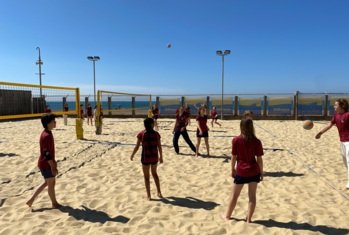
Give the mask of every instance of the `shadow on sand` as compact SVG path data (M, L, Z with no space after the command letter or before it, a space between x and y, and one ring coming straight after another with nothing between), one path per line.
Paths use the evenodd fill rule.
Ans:
M253 223L258 224L260 224L266 227L273 227L289 229L294 230L306 230L314 232L319 232L324 234L343 235L347 234L349 233L349 229L345 228L337 228L331 227L324 225L312 225L308 223L297 223L292 221L288 222L281 222L270 219L268 220L259 220L253 221Z
M11 157L20 156L18 154L12 153L0 153L0 157Z
M152 199L152 201L160 201L166 204L171 204L169 205L184 207L194 209L199 209L212 210L220 204L218 204L214 202L208 201L204 201L196 198L190 197L185 197L185 198L170 196L172 197L168 197L159 199Z
M280 171L276 172L264 172L263 176L264 175L266 177L295 177L304 176L304 174L299 173L287 172Z
M84 206L80 206L83 208L81 209L77 208L73 208L69 206L63 206L58 209L62 212L66 213L70 216L74 217L77 220L83 220L88 222L97 223L104 223L108 221L122 223L127 223L130 219L124 216L120 215L113 218L112 218L106 213L102 211L94 210ZM32 212L42 212L48 210L54 210L51 208L40 208L42 209L32 210Z

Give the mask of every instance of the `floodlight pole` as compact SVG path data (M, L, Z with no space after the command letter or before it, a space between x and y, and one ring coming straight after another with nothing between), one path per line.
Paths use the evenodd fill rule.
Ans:
M88 56L87 59L93 62L93 69L94 85L94 105L96 105L96 79L95 66L95 62L101 59L100 58L99 56Z
M223 52L220 50L216 51L216 53L217 55L222 57L222 85L221 102L221 118L223 121L223 109L224 93L224 56L228 55L232 52L229 50L224 50L224 52Z
M41 61L41 56L40 47L36 47L36 50L40 51L39 52L39 57L37 61L36 62L37 65L39 65L39 75L40 91L40 99L42 96L42 79L41 74L42 76L41 70L41 66L43 63L42 59Z

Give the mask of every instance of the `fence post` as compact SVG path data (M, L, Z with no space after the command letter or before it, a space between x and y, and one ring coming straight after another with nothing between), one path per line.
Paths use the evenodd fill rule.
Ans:
M299 91L296 91L295 95L294 96L294 119L297 120L298 120L298 109L299 95Z
M84 114L87 115L87 106L89 102L89 97L85 97L84 111Z
M160 110L160 97L158 96L156 96L156 105Z
M134 118L135 114L135 97L132 97L132 115Z
M112 104L111 98L113 98L109 96L108 99L108 111L109 109L108 114L110 117L112 114L111 110L112 108L111 102Z
M238 116L239 115L238 110L238 96L235 96L234 99L234 116Z
M63 97L63 105L62 109L64 112L65 105L67 101L66 102L66 97Z
M184 106L185 102L185 97L183 95L181 98L181 106Z
M328 116L329 102L328 95L325 95L325 100L324 115L323 113L324 118L327 118Z
M267 96L264 96L264 103L263 112L263 116L266 117L267 115Z

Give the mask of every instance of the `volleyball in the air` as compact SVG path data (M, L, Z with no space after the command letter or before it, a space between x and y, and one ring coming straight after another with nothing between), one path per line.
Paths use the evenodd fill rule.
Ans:
M312 121L310 120L305 120L303 123L303 128L307 130L308 130L312 129L314 125Z
M167 45L167 48L171 48L172 46L171 42L170 44L169 42Z

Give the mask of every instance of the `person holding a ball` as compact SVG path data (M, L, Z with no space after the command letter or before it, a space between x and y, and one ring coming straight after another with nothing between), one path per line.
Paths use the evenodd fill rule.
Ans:
M348 171L348 180L347 184L345 188L349 191L349 111L348 113L349 108L348 101L345 99L338 99L335 101L334 108L335 112L330 123L318 133L315 137L316 139L320 139L322 135L330 129L335 125L337 126L338 131L340 139L341 151L343 159L344 164Z

